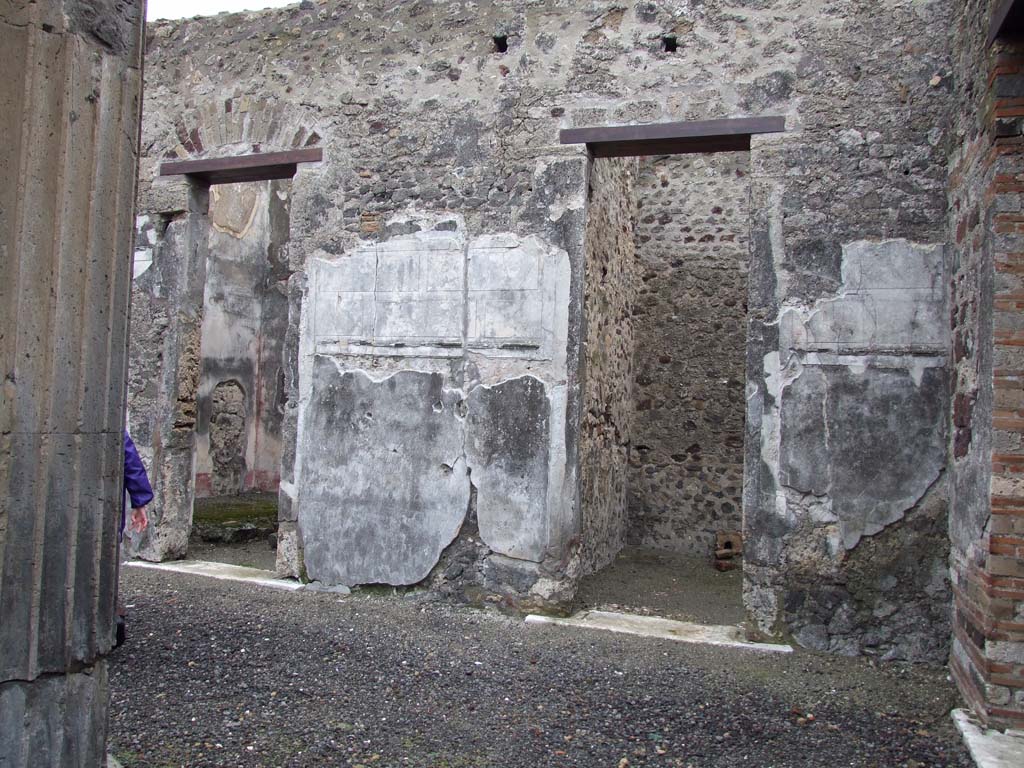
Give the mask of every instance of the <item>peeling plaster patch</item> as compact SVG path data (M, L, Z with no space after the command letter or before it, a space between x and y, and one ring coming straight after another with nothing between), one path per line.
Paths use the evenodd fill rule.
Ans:
M571 512L573 488L566 483L566 354L570 276L568 254L537 236L494 233L467 239L460 216L409 211L387 218L383 231L395 235L379 243L361 243L342 257L322 252L309 260L308 288L303 298L299 362L299 409L296 470L300 524L309 576L325 583L412 583L424 577L456 535L467 510L472 479L481 539L493 551L534 567L547 556L554 532ZM350 407L354 376L360 397L371 391L392 419L396 436L374 425L358 429L359 410ZM410 535L396 521L422 512L442 534L425 543L422 529ZM454 322L447 338L428 333L433 321ZM400 319L411 336L386 335L391 317ZM378 442L400 437L404 450L382 453ZM378 484L383 476L399 478L398 488L372 488L369 473ZM437 384L416 390L405 377L421 377ZM384 401L401 380L401 403ZM444 309L438 298L458 305Z
M819 300L809 307L787 305L779 315L780 348L786 356L795 350L845 352L858 351L943 354L948 347L948 329L944 280L944 246L940 244L916 244L903 239L879 241L858 241L846 244L842 247L842 283L835 296Z
M945 426L939 404L945 401L947 332L944 281L944 245L892 240L851 242L843 245L842 284L837 294L806 307L789 304L779 314L779 351L764 356L764 373L767 399L761 434L761 455L775 480L773 515L792 524L799 520L829 527L827 539L831 556L840 557L865 535L872 535L903 516L937 479L944 465ZM885 440L870 439L879 433L888 436Z
M312 367L312 396L304 412L306 441L299 446L304 456L299 511L308 577L326 584L414 584L424 579L461 528L470 497L470 482L463 454L464 424L455 414L461 393L444 388L441 374L403 371L376 382L361 371L343 371L330 359L317 357ZM437 401L445 406L439 411L432 409Z
M136 250L134 253L132 279L137 278L146 272L152 265L152 249L145 249L143 250Z
M279 485L280 490L291 499L295 499L297 495L296 487L292 483L282 480Z
M946 401L947 375L944 368L935 366L922 369L919 383L910 370L869 366L860 372L843 365L803 365L801 374L789 383L781 409L782 424L778 476L789 491L830 499L830 514L817 514L818 504L808 509L810 518L822 522L837 518L843 549L853 549L862 536L873 535L904 516L923 496L939 476L945 464L945 422L943 405ZM875 425L866 431L865 424Z
M464 283L464 240L459 232L417 231L379 243L363 245L344 257L329 261L317 260L310 288L310 310L309 328L316 353L367 354L450 356L457 355L463 341Z
M546 544L547 523L546 518L551 404L544 383L532 376L522 376L493 386L480 386L473 389L468 398L466 453L474 482L478 489L478 518L481 537L493 551L512 557L539 562L543 557Z
M771 190L769 198L768 226L774 270L776 281L776 300L781 303L789 293L790 275L785 267L786 253L783 223L783 196L784 188L780 185L776 185Z
M543 197L547 200L547 219L552 222L560 220L567 212L582 211L586 206L586 200L585 187L576 186L568 187L569 192L564 188L556 191L545 189ZM548 184L548 172L552 166L566 162L562 159L550 164L544 160L538 160L534 173L534 184L542 187Z
M233 185L226 191L215 185L210 187L210 204L209 211L211 226L217 231L242 240L251 229L261 207L262 197L260 186L253 184Z
M778 404L782 399L786 387L800 375L801 367L797 361L793 361L783 369L781 364L779 352L772 352L764 356L764 371L767 394L775 403L765 409L761 424L761 458L772 469L774 482L774 503L770 508L774 510L773 514L789 525L795 524L796 518L788 509L787 498L783 484L779 477L780 449L782 428L781 415ZM750 546L758 546L758 541L751 541Z

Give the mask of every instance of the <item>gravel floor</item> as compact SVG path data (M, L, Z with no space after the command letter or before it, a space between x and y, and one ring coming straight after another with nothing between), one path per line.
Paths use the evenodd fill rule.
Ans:
M957 698L943 671L810 654L760 654L553 627L529 627L510 617L408 597L296 593L128 568L123 571L122 592L129 607L128 642L112 659L111 751L127 766L433 766L609 766L880 766L971 766L947 715Z
M611 565L583 579L577 595L577 607L604 609L658 616L683 621L711 624L740 624L745 618L742 603L742 572L739 568L724 572L717 571L709 558L701 558L630 545L622 550Z
M267 541L263 539L235 544L209 543L194 537L189 540L187 558L194 560L232 564L272 571L276 570L276 550L272 549Z

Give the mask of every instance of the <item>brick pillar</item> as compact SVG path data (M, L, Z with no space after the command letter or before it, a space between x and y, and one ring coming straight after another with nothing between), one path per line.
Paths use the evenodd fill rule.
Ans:
M967 462L974 451L990 457L988 483L977 483L973 499L966 493L953 513L962 519L951 519L955 616L951 670L966 701L984 722L995 728L1024 726L1024 195L1024 47L998 42L990 58L990 74L982 119L983 130L964 150L950 177L955 246L961 265L953 286L953 362L958 374L953 410L953 461ZM971 540L956 547L957 531L969 531Z

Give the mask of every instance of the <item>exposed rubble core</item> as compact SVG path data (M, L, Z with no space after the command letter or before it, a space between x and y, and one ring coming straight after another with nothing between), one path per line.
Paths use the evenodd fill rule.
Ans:
M635 308L636 346L635 410L629 483L629 541L709 558L719 531L739 531L742 527L743 449L744 442L747 275L749 255L749 152L643 158L637 192L639 209L636 236L642 283Z
M583 406L580 419L581 547L582 570L585 575L608 565L625 543L628 522L627 497L627 475L633 429L634 351L636 344L632 314L638 298L638 267L634 234L637 212L637 161L632 158L595 159L591 171L587 217L584 291L585 345L583 368Z

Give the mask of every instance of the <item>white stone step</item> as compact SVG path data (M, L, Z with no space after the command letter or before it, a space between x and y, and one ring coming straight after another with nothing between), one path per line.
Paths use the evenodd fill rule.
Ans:
M587 610L566 618L544 616L531 614L524 620L529 624L544 624L600 630L684 642L737 648L756 651L790 653L793 649L788 645L749 642L745 639L739 626L707 625L671 620L655 616L645 616L605 611Z

